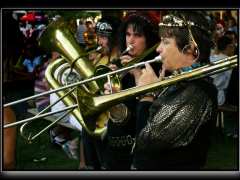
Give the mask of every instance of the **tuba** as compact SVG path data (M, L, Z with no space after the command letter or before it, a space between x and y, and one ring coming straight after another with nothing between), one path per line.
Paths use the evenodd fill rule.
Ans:
M76 79L80 80L92 77L94 76L95 66L89 61L87 56L93 51L99 51L103 48L99 47L89 52L87 52L79 46L74 38L68 29L65 23L62 19L50 23L47 29L43 33L39 39L39 46L46 51L55 51L59 53L62 57L56 60L50 64L47 68L45 72L45 77L49 84L52 89L57 89L65 85L69 81L65 78L68 71L74 67L75 75L77 74ZM83 118L78 108L74 108L71 113L79 122L84 129L91 135L96 136L100 136L104 133L106 129L105 125L107 117L107 113L103 113L97 117L92 117L87 121L83 121ZM55 92L62 100L66 107L71 106L78 103L77 102L76 98L77 94L73 89L72 93L68 93L67 90ZM92 81L80 86L74 88L82 88L92 95L98 93L99 93L100 89L96 81Z
M80 111L82 108L77 106L77 107L73 109L72 114L79 122L84 129L91 135L99 137L99 136L103 135L106 130L105 122L108 118L108 116L107 112L102 113L97 117L89 117L89 119L85 120L83 119L86 118L82 116L82 112ZM60 87L64 86L65 82L64 77L66 77L66 71L69 71L70 66L68 62L63 58L59 58L50 64L46 70L45 75L46 78L48 82L52 89L57 89ZM62 100L64 104L68 107L78 103L76 97L77 99L77 91L74 91L65 97L64 96L69 93L66 89L65 90L56 92L56 93L60 98L64 97ZM83 88L86 91L91 94L86 87L84 87L80 85L72 88L81 89ZM80 81L81 76L78 76L79 79ZM94 126L96 122L97 126Z
M50 23L45 31L44 31L39 39L39 46L44 50L48 52L54 51L58 52L61 56L65 58L69 64L74 64L76 71L84 78L88 78L93 76L94 74L94 67L89 61L86 57L87 52L79 46L69 30L67 29L66 24L62 19L58 19L57 21L54 21ZM89 91L94 94L95 93L100 90L96 82L89 82L88 87Z

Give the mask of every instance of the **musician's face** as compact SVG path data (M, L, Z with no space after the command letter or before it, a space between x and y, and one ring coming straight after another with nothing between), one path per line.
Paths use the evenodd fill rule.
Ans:
M130 43L133 47L133 49L128 52L129 55L133 57L135 57L141 55L146 49L146 39L144 35L137 33L139 32L134 32L132 25L129 25L126 30L126 45L127 47Z
M175 38L169 38L163 37L162 39L161 37L161 42L160 44L156 50L161 56L163 61L163 65L167 71L172 71L180 68L189 66L193 64L193 58L192 54L187 53L183 53L178 49Z
M102 46L103 48L103 52L101 53L106 54L109 52L109 42L108 37L100 35L98 35L98 45Z

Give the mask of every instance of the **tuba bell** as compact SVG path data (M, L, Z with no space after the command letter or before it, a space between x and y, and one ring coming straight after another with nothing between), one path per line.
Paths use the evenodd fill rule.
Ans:
M100 137L105 133L106 129L105 122L108 118L108 114L105 112L106 113L102 113L97 117L89 117L86 121L81 112L82 107L77 107L73 109L72 114L78 121L81 125L89 134L93 136ZM45 75L46 78L48 82L52 89L57 89L60 87L64 86L65 81L63 77L66 77L66 73L70 68L70 66L68 62L64 58L60 58L49 64L49 65L46 70ZM65 89L66 90L56 92L56 93L59 97L64 97L63 100L62 98L63 103L67 106L71 106L78 103L76 99L77 97L77 91L73 91L73 92L65 97L66 93L67 95L67 90ZM75 87L81 89L87 90L81 86L79 86ZM79 78L81 78L80 75Z
M66 76L66 71L69 71L70 68L74 67L74 69L78 74L80 79L85 79L94 76L94 67L92 63L88 60L87 56L90 52L87 52L79 46L74 38L70 32L66 27L66 23L61 19L51 22L45 31L44 31L39 39L39 46L46 51L54 51L59 53L62 57L50 63L45 72L45 77L49 84L52 89L57 89L60 87L64 86L63 78ZM102 113L98 117L94 117L84 122L82 115L79 110L79 108L74 108L71 113L79 122L84 129L91 135L96 136L100 136L104 133L106 129L105 125L108 118L107 112ZM76 98L78 92L74 91L70 94L66 96L67 90L55 92L60 98L64 97L62 100L65 106L71 106L77 103ZM84 88L88 93L93 94L99 93L100 89L96 81L93 81L77 87L75 88ZM95 50L99 51L101 48L99 47Z
M47 28L42 34L39 39L39 47L48 52L55 51L57 52L68 61L69 64L74 64L76 71L84 78L88 78L93 76L94 74L94 66L89 61L86 57L86 54L88 54L84 49L80 47L69 30L67 28L66 23L62 20L64 19L58 19L57 21L53 21L49 24ZM96 93L99 89L99 88L96 82L91 82L88 84L88 88L90 92L91 93Z

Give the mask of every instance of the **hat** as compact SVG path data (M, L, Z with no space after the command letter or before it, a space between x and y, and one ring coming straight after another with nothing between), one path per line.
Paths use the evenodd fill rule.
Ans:
M109 36L107 37L111 36L114 36L117 31L120 24L120 20L116 19L113 18L115 17L105 17L103 18L99 21L97 22L96 27L96 32L98 35Z
M98 22L96 25L96 33L99 35L110 36L112 34L113 30L112 26L108 23L106 22Z

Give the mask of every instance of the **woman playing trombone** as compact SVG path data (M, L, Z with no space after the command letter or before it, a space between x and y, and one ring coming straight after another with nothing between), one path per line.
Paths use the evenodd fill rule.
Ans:
M106 169L115 170L129 170L132 162L132 156L131 152L135 140L136 126L136 110L137 98L132 98L118 105L113 107L110 111L110 119L107 125L107 133L105 139L105 152L104 160L106 164ZM128 15L121 26L120 31L120 49L122 53L120 57L121 65L124 66L135 59L140 56L147 50L153 46L158 42L157 27L157 23L155 23L152 17L146 12L135 12ZM134 71L130 72L132 73L128 73L121 79L122 89L126 89L130 87L134 87L136 83L133 75ZM152 51L144 58L142 60L154 57L156 52ZM105 85L105 93L108 94L110 93L110 88L108 82ZM114 64L108 65L113 69L119 68ZM112 88L114 93L119 90Z
M142 124L139 127L134 150L134 156L133 167L138 170L198 170L203 167L206 161L207 153L209 147L210 135L213 130L216 118L217 110L217 92L210 78L177 83L168 87L162 91L156 96L148 95L142 96L138 105L137 116L137 123ZM140 86L164 79L165 73L175 74L193 69L205 63L209 63L209 59L211 44L211 33L208 20L203 12L178 12L175 16L173 13L163 17L163 21L159 25L161 42L157 49L162 58L162 68L161 77L156 76L151 67L147 63L145 69L142 69L136 85ZM145 112L148 112L147 116Z

